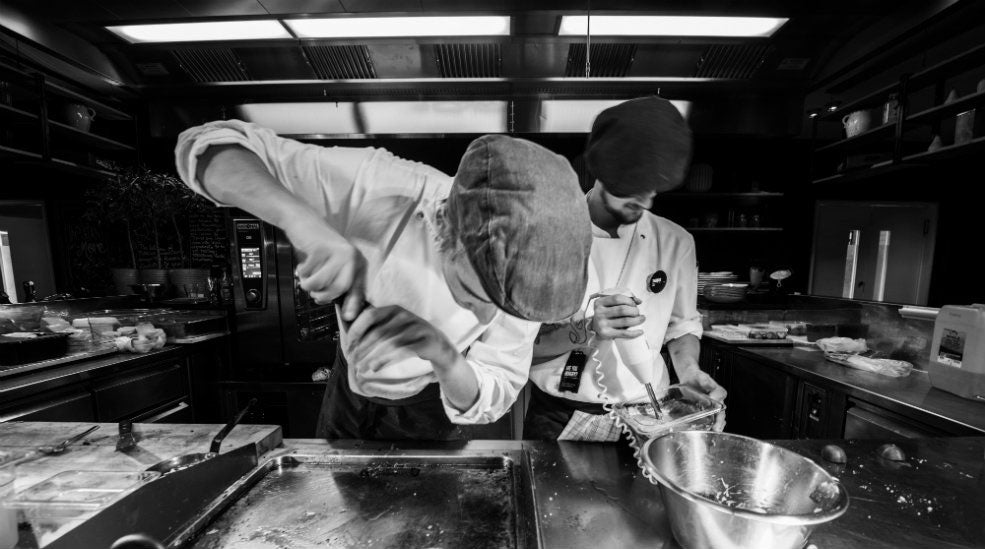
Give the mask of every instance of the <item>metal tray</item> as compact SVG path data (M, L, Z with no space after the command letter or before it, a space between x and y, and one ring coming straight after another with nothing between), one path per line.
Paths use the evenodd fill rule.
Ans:
M208 549L247 547L253 549L289 547L356 547L417 548L421 547L520 548L539 547L529 461L522 451L490 456L454 455L372 455L282 456L263 463L210 506L200 517L175 537L169 547Z

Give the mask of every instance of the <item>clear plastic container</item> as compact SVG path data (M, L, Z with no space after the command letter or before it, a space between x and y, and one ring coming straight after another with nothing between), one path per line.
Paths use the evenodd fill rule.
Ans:
M99 510L150 481L160 476L158 472L67 471L53 476L18 493L7 505L23 512L28 521L55 519L67 519Z
M647 402L613 405L613 411L618 421L631 430L637 437L648 438L655 438L674 431L689 430L708 430L714 426L716 415L725 410L725 404L712 399L705 394L686 385L677 384L668 387L656 395L661 409L659 414L655 415L651 404Z

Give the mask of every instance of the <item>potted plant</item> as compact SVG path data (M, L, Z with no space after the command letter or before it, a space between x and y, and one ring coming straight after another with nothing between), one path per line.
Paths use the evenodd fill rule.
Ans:
M104 180L103 185L90 191L87 195L89 205L88 218L101 227L109 237L118 236L114 240L121 242L128 265L124 268L111 268L117 290L128 294L135 283L168 285L169 281L177 285L180 295L187 295L185 288L200 284L203 288L208 278L208 269L189 269L190 259L182 229L188 215L199 209L208 208L208 203L188 189L176 176L151 170L141 165L117 170L113 176Z

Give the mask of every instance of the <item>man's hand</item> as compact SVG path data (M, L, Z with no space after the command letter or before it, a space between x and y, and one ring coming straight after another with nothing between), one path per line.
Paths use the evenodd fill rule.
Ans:
M597 298L594 303L594 311L593 328L599 339L632 338L644 334L641 330L628 329L640 325L646 320L644 315L640 315L637 305L642 302L637 298L619 294Z
M388 306L378 308L370 307L363 310L349 328L348 337L350 342L347 355L349 362L362 370L377 371L392 362L405 358L410 354L414 354L420 358L431 362L436 371L443 368L450 368L460 355L445 335L428 322L399 306Z
M727 395L727 391L722 387L707 373L694 366L686 371L683 375L679 374L679 382L683 385L688 385L706 394L711 398L722 403ZM725 413L719 413L716 418L714 430L720 432L725 428Z
M287 227L285 231L300 259L296 272L300 280L300 287L309 292L316 303L326 304L345 294L341 315L344 321L354 321L365 304L366 261L362 254L351 244L325 223L309 219Z

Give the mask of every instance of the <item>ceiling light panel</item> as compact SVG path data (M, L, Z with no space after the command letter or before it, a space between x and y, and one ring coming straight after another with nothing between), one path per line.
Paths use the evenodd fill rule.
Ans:
M290 103L265 103L243 104L236 107L236 114L241 119L271 129L280 135L315 134L358 134L363 132L357 122L354 102L292 102Z
M541 124L540 131L544 133L587 133L591 131L592 124L599 113L608 108L624 102L626 100L543 100L541 104L540 118ZM681 112L682 116L687 120L691 106L690 101L671 100L670 102Z
M359 103L357 107L366 126L366 133L375 134L388 134L505 133L507 129L507 101L379 101Z
M466 36L506 36L510 34L510 16L415 16L413 17L350 17L287 19L283 21L299 38L366 38L411 37Z
M252 21L224 21L113 26L105 28L131 43L154 43L244 40L273 39L288 39L292 37L278 20L254 20Z
M785 18L755 17L695 16L623 16L600 15L591 17L590 36L660 36L729 37L769 37L789 20ZM589 33L588 17L581 15L569 15L561 17L559 36L583 36Z

